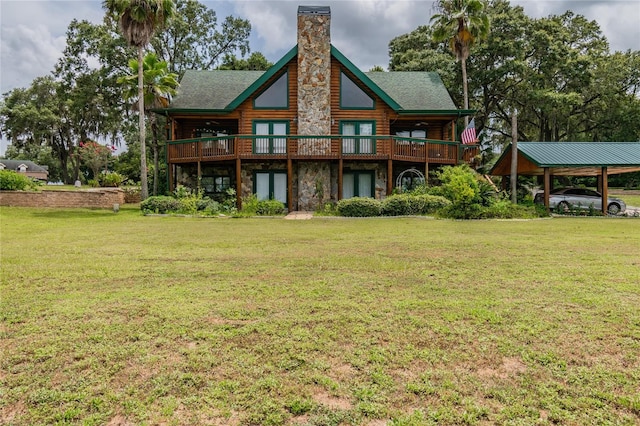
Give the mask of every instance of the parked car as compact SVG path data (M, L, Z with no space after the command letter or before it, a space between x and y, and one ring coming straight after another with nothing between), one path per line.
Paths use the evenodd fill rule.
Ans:
M575 188L570 187L566 188L556 188L550 192L549 201L549 209L558 209L564 211L568 211L573 208L584 209L593 209L598 211L602 211L602 195L596 191L584 188ZM623 200L612 197L608 197L607 202L607 212L612 215L623 213L626 209L626 205ZM540 192L535 195L534 201L538 204L544 204L544 192Z

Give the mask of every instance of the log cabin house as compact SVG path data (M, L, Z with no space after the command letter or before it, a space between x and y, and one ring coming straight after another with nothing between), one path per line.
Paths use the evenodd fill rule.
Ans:
M358 196L382 198L391 193L399 176L406 170L418 170L426 177L430 169L446 165L454 165L474 157L476 148L455 141L457 119L473 112L457 109L437 73L427 72L362 72L330 43L330 7L298 6L297 45L267 71L237 71L231 70L187 71L181 81L178 93L168 108L155 111L168 118L170 137L167 148L170 190L179 185L201 189L211 197L222 194L229 188L235 188L239 207L243 197L254 194L260 199L275 198L285 203L289 211L315 210L326 202ZM408 180L416 176L410 173L402 175Z

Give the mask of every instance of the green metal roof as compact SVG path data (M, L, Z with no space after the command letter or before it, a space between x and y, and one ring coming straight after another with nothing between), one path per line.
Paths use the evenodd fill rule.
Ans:
M212 70L202 71L186 71L180 83L177 94L173 99L169 108L156 110L156 112L183 112L187 113L214 112L231 112L254 93L272 77L282 71L289 61L297 55L297 46L295 46L267 71ZM438 74L430 72L375 72L363 73L339 51L331 45L331 55L350 71L365 85L396 112L403 113L464 116L471 114L473 110L463 110L457 109Z
M634 171L640 169L640 142L518 142L517 146L519 157L528 160L536 166L537 170L528 169L522 174L533 175L541 174L544 168L554 169L551 173L561 175L596 175L600 173L600 168L605 167L609 168L611 173L620 173ZM509 173L511 158L511 144L502 154L491 170L490 174L502 175ZM519 161L519 175L521 166Z
M626 142L518 142L518 151L540 167L576 167L595 166L599 167L618 166L640 166L640 143Z

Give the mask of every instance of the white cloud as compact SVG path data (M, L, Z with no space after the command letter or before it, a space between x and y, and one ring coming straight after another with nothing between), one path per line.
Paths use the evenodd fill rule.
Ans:
M48 74L59 57L66 44L65 36L54 36L44 25L32 26L26 26L21 24L13 27L2 27L0 35L1 39L2 63L2 89L11 88L18 86L25 86L24 76L30 76L34 77Z

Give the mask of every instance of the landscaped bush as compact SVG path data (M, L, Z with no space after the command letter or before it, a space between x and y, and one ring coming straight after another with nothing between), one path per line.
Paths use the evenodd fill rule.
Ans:
M142 201L140 206L143 213L146 214L160 214L175 213L179 211L182 206L181 202L177 199L173 197L169 196L152 196Z
M0 190L12 190L16 191L21 190L21 191L30 190L37 190L38 184L28 177L24 175L11 170L0 170Z
M241 212L236 216L253 216L257 215L266 216L271 216L284 214L286 208L283 203L277 200L259 200L255 194L252 195L243 199Z
M515 218L526 219L536 218L546 214L546 209L541 213L535 206L517 205L508 200L501 200L494 203L490 206L483 209L482 218L493 219L511 219Z
M126 177L119 173L115 172L104 172L99 175L98 179L102 187L118 187L122 185L126 181Z
M341 200L337 203L337 208L340 215L347 217L368 217L379 216L381 213L381 203L377 200L371 198L359 197L352 198Z
M284 214L286 208L284 204L277 200L273 199L271 200L262 200L258 202L256 214L260 215L271 216Z
M411 215L417 215L432 214L452 203L444 197L420 193L418 194L408 193L406 194L400 194L392 195L383 200L381 208L382 214L388 216Z

